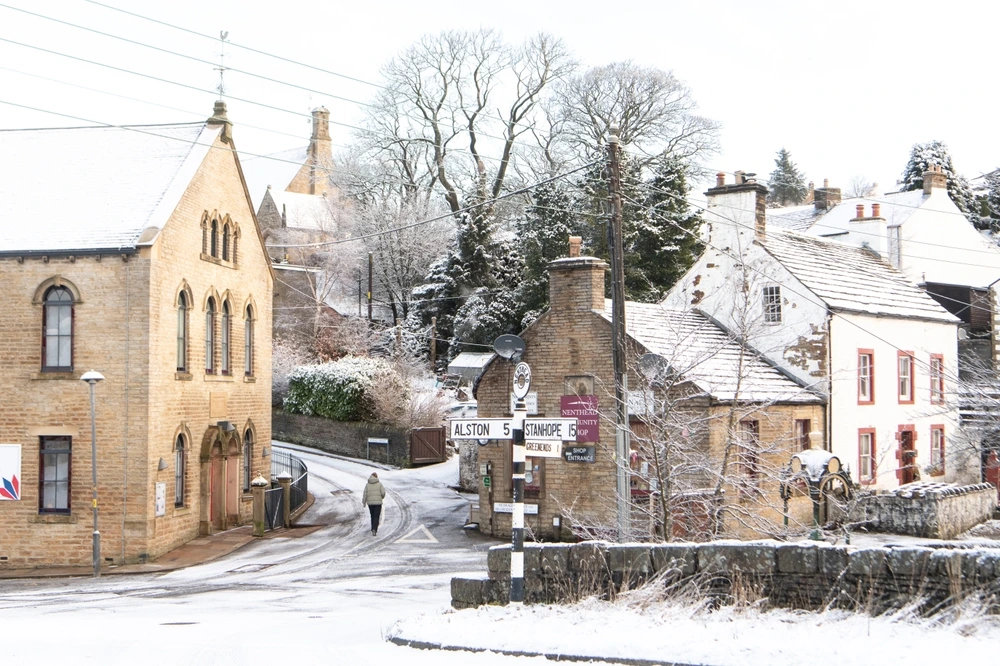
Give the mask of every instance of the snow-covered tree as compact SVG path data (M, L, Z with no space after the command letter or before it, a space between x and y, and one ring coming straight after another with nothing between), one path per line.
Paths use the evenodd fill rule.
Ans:
M535 189L532 193L532 202L526 209L524 216L517 224L517 240L524 263L524 271L518 287L517 299L521 317L520 323L523 330L548 307L548 262L568 255L568 237L579 234L581 227L581 212L577 208L578 195L575 186L565 181L555 181Z
M947 145L937 139L926 143L916 144L912 147L910 157L902 175L901 191L919 190L923 188L923 174L933 165L939 166L947 179L947 190L950 197L957 206L977 228L989 228L989 223L981 220L972 189L967 179L956 172Z
M807 193L805 177L798 169L795 163L791 160L790 152L783 148L777 152L775 160L775 168L770 175L768 185L769 190L768 197L768 203L773 206L781 206L798 205L804 200Z
M651 179L645 183L647 215L640 219L629 235L629 254L635 275L631 298L645 303L659 301L700 255L702 248L698 240L698 231L703 221L697 211L692 211L687 199L688 191L686 162L675 156L668 156L656 163Z

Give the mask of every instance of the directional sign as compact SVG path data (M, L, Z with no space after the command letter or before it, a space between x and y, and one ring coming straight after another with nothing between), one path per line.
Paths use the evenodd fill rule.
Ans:
M507 419L454 419L450 420L451 439L511 439L512 435L511 428L511 420Z
M576 441L577 431L577 419L556 419L535 418L524 420L524 436L526 440L545 441Z
M562 441L557 441L525 440L526 455L529 457L543 457L560 458L562 455Z

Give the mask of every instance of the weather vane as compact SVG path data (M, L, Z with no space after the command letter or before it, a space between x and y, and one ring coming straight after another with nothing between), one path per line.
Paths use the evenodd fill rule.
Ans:
M224 72L228 69L224 66L225 44L228 40L229 31L220 31L220 50L219 54L220 58L220 65L214 69L219 72L219 82L217 86L217 89L219 93L219 99L222 100L225 93Z

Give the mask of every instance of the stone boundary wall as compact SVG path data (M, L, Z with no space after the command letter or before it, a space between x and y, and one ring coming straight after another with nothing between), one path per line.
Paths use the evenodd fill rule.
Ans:
M272 439L311 447L330 453L361 459L366 458L366 442L369 437L389 439L389 459L385 459L384 446L372 446L370 459L398 466L408 465L410 456L409 431L366 422L339 422L320 417L291 414L275 409L272 414Z
M755 542L717 542L697 544L610 544L602 541L573 544L525 544L525 594L527 603L565 603L595 594L606 597L656 578L678 590L687 582L697 586L700 594L721 600L766 598L769 606L819 610L826 606L882 612L920 599L930 609L980 589L997 596L1000 591L1000 548L962 548L949 544L938 547L897 547L861 548L802 542L759 541ZM506 604L509 600L510 545L492 547L488 555L488 579L452 578L452 606L466 609L486 604ZM1000 612L1000 604L994 596L992 612Z
M867 525L872 531L940 539L950 539L989 519L997 505L995 486L987 483L963 486L930 482L903 485L893 492L875 495L861 499L851 514L851 522Z

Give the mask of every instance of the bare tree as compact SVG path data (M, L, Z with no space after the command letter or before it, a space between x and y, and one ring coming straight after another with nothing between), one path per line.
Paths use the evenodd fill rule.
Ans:
M877 193L878 183L871 181L864 175L859 174L853 176L849 179L847 188L845 193L848 198L862 198L874 196Z
M669 71L643 67L628 61L593 68L569 78L558 89L558 99L564 137L582 155L593 155L605 144L610 126L618 125L622 144L645 156L644 163L648 163L661 155L668 154L694 162L718 150L719 123L697 114L697 105L688 87Z

